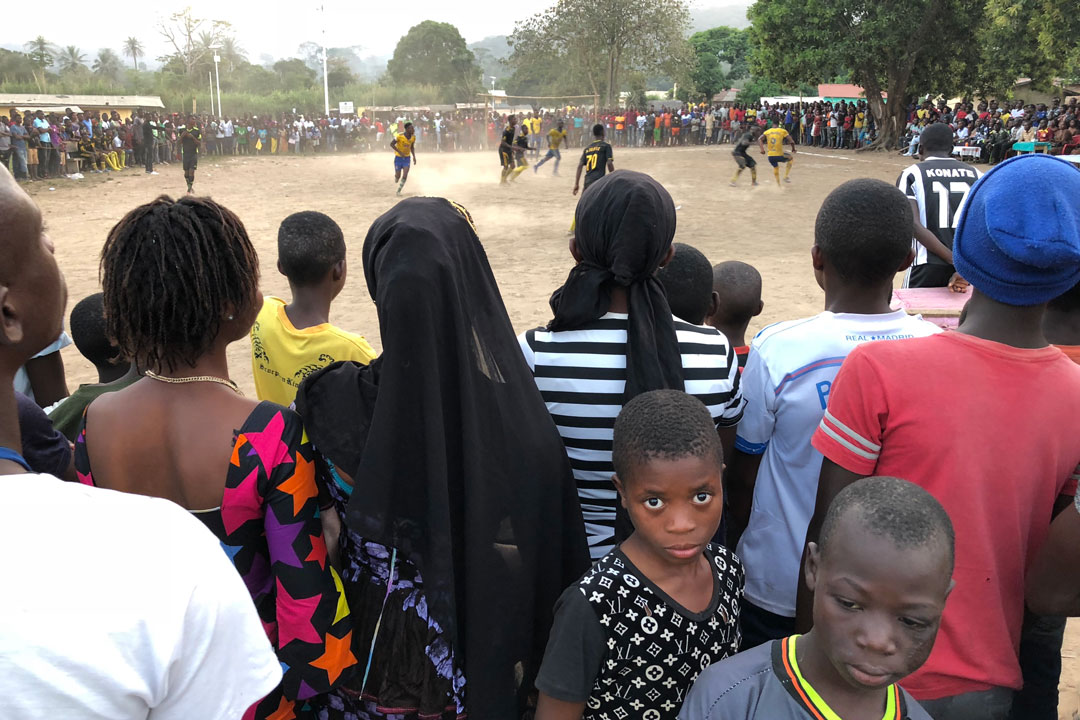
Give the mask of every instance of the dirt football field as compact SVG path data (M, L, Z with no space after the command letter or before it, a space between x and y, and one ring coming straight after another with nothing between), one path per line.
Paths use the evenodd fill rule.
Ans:
M615 149L615 167L649 173L669 190L679 211L676 241L696 246L713 262L741 260L755 265L763 276L765 311L751 326L748 337L768 323L810 315L823 310L823 295L815 282L809 259L816 213L827 194L843 181L863 176L894 182L908 161L896 155L799 148L789 184L778 187L763 156L759 162L759 186L751 189L748 170L735 188L729 185L735 167L730 145L665 149ZM288 284L276 269L276 231L281 220L296 210L317 210L328 214L342 226L348 247L349 281L332 308L333 323L366 336L376 349L380 348L376 311L364 282L361 256L364 237L373 220L397 202L390 151L356 155L200 158L195 192L211 196L240 215L260 255L262 292L288 297ZM418 164L414 166L403 195L445 196L471 210L516 332L540 325L550 318L548 299L572 266L567 236L576 201L571 192L579 149L565 149L559 177L551 160L535 175L530 167L512 186L500 187L496 152L428 154L423 142L417 142ZM146 176L141 168L105 175L89 174L81 181L63 179L33 183L25 186L39 204L69 288L69 310L80 298L99 290L98 259L106 234L125 212L162 194L183 195L185 186L180 165L158 166L159 176ZM1080 625L1071 623L1063 651L1060 718L1072 718L1078 707ZM249 395L254 394L249 345L245 340L230 347L231 375ZM94 371L72 346L63 351L69 388L97 380Z

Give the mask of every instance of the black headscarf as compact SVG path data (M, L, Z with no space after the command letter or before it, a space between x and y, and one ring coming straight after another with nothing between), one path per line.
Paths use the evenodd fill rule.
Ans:
M654 274L671 247L676 227L675 207L670 195L657 181L642 173L619 170L594 183L582 197L576 211L576 244L582 259L571 271L564 285L554 293L550 301L554 316L547 328L552 331L572 330L600 317L609 311L613 287L620 286L627 290L629 322L626 352L627 378L624 396L628 400L643 392L658 389L683 389L682 364L671 312L664 289Z
M407 198L374 222L365 241L362 257L369 290L377 305L384 353L368 367L339 362L310 377L302 385L296 401L314 445L352 477L355 484L344 522L364 538L396 548L420 569L430 614L450 632L456 653L464 658L466 708L472 720L509 720L519 716L543 655L556 598L588 568L589 560L579 503L564 447L524 360L483 249L465 208L439 198Z

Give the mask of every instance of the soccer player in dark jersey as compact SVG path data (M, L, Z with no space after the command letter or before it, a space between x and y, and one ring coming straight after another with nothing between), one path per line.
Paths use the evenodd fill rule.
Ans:
M607 172L614 172L613 153L611 145L605 141L605 129L603 124L598 123L593 126L594 141L584 148L577 170L572 194L576 196L579 192L583 168L585 172L584 190L588 188L592 183L604 177ZM572 222L570 229L571 234L575 231L576 223L576 217Z
M577 170L573 192L574 196L579 193L582 171L585 170L584 190L588 188L592 183L604 177L606 173L614 171L612 146L604 140L605 130L603 124L594 124L593 131L594 141L584 149Z
M516 166L511 173L510 179L513 183L528 167L526 153L530 151L529 136L529 123L524 121L520 124L520 131L514 143L514 161Z
M737 170L732 178L731 185L735 187L739 176L745 169L749 168L751 172L752 186L758 186L757 182L756 161L747 153L747 149L752 145L756 143L756 139L760 129L755 123L750 129L739 137L735 144L732 154L738 166Z
M502 172L500 184L506 184L509 176L515 167L514 156L514 144L515 128L517 121L516 115L511 114L507 120L507 124L503 132L499 148L499 154L502 167Z
M199 153L202 145L201 131L196 118L193 114L189 117L187 125L181 128L180 138L182 153L182 161L184 176L187 183L187 193L192 194Z
M948 287L955 292L966 292L967 283L954 271L952 256L953 236L964 200L981 173L972 166L952 158L953 132L949 125L935 122L925 129L920 138L922 162L909 167L898 177L897 186L909 198L915 218L915 236L912 243L915 258L904 285L913 288Z

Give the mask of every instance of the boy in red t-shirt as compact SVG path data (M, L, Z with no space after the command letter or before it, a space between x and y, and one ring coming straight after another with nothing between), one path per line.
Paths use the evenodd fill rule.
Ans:
M848 356L831 388L827 411L812 443L824 456L815 511L806 539L815 542L826 508L839 490L862 476L882 475L900 476L925 488L941 502L955 524L957 541L956 586L947 606L937 642L928 662L904 684L936 720L1005 720L1022 679L1017 654L1024 609L1024 578L1036 550L1046 539L1053 511L1072 502L1080 460L1080 435L1075 430L1075 413L1080 404L1080 368L1047 342L1040 327L1046 304L1080 281L1080 211L1071 200L1080 196L1080 174L1066 163L1048 155L1028 155L1003 162L972 187L956 231L953 261L974 289L959 330L924 338L861 345ZM1014 189L1039 181L1046 193L1019 196ZM800 596L797 625L805 627L809 598ZM918 613L913 609L912 632L919 631Z

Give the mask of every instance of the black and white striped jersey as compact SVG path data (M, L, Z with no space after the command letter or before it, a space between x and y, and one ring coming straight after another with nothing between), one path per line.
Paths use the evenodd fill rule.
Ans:
M897 186L907 197L917 200L920 222L948 248L952 248L954 231L959 219L961 209L971 187L982 174L971 165L952 158L931 157L904 170L897 182ZM914 266L925 264L946 264L941 259L926 250L924 246L913 237L911 246L915 252Z
M626 377L627 314L610 313L575 330L553 332L542 329L529 330L518 338L537 385L561 435L574 473L593 559L600 558L614 547L616 494L613 484L612 446L614 421L622 408ZM718 427L734 426L741 419L744 403L739 383L739 370L735 352L723 334L711 327L698 326L674 319L682 360L685 391L699 398L706 405Z

